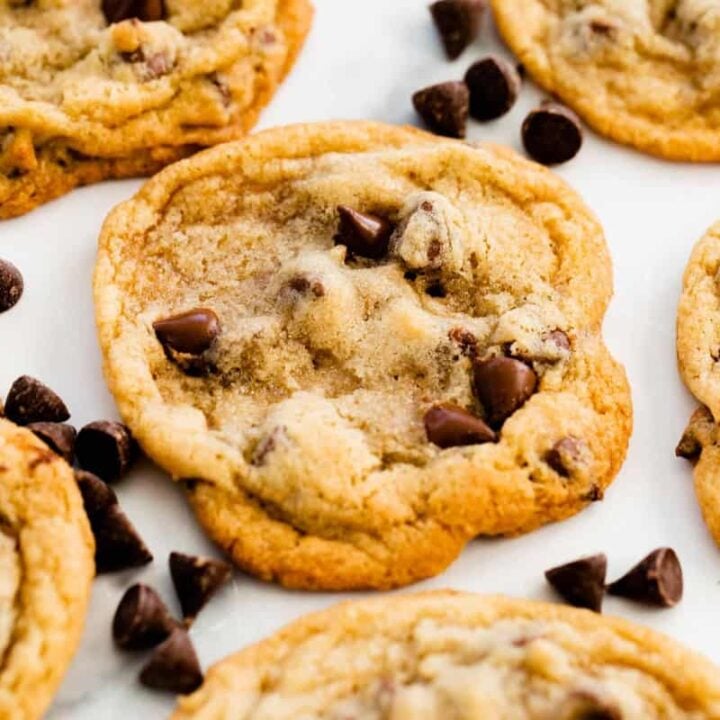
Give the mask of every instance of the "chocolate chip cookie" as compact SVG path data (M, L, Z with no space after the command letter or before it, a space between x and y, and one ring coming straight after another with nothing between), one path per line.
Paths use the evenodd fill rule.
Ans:
M92 537L79 492L69 466L28 430L20 428L5 420L0 420L0 717L32 720L43 715L79 643L94 570Z
M206 152L163 171L105 221L95 275L95 302L106 376L125 421L147 453L183 484L194 510L212 537L247 571L288 586L328 589L399 586L440 572L474 536L517 534L571 515L602 496L623 462L631 424L630 398L624 372L604 347L599 328L612 290L611 264L600 226L575 193L555 175L504 148L442 139L414 129L362 122L284 127Z
M502 35L527 70L544 89L562 99L600 133L649 153L676 160L720 161L720 3L695 0L493 0L495 17Z
M293 63L309 27L312 11L308 0L256 0L242 3L220 0L199 3L192 0L3 0L0 4L0 219L18 215L79 185L114 178L151 174L164 165L203 147L241 136L255 123L259 113Z
M619 720L637 718L648 720L720 717L720 673L711 663L664 636L624 621L559 605L446 591L347 603L300 619L270 638L220 662L208 671L204 685L195 694L181 699L172 720L239 718L250 720L312 718L367 720L437 720L449 718L515 718L519 720Z

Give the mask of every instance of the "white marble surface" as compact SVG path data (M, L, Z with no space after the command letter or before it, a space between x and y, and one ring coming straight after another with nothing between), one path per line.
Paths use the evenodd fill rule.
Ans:
M670 611L649 611L611 598L605 610L657 627L720 662L720 554L703 527L693 493L690 467L672 454L693 405L677 374L674 351L674 319L681 274L691 246L719 214L720 168L663 163L608 143L589 133L582 153L558 172L575 185L604 223L615 264L616 294L606 322L606 337L614 353L626 364L633 389L637 422L628 459L606 499L569 521L518 539L474 542L445 574L421 586L456 588L542 598L550 598L541 575L545 567L599 549L608 553L613 577L657 545L673 545L680 554L686 573L686 596L681 605ZM13 311L0 315L0 393L19 375L27 372L44 380L66 399L77 425L115 415L114 406L102 380L94 332L90 285L96 237L105 212L139 187L135 181L111 183L79 190L28 215L0 225L0 255L18 264L26 279L26 295ZM414 121L409 98L413 90L432 82L461 77L470 62L499 45L491 29L457 62L446 63L432 28L424 0L316 0L317 14L312 36L294 72L264 116L262 126L327 118L371 118L393 122ZM125 587L138 580L153 583L176 610L166 564L169 551L214 552L197 528L179 492L160 471L144 460L117 487L123 505L154 552L156 561L143 570L103 576L96 581L83 643L49 715L54 720L146 719L166 716L173 704L173 697L143 689L135 680L143 657L118 653L112 646L109 629L113 611ZM264 636L303 613L333 603L339 595L288 593L238 574L198 619L191 633L204 666ZM515 109L505 119L486 125L471 123L470 138L487 138L519 147L519 127L526 111L541 97L528 82Z

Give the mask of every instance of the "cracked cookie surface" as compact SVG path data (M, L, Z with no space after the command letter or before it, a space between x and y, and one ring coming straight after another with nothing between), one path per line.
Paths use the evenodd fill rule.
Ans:
M28 2L0 0L0 219L18 215L79 185L110 178L147 175L199 148L236 138L248 131L294 61L309 27L312 11L308 0L212 0L201 4L192 0L103 0L32 0Z
M0 419L0 717L28 720L41 717L51 700L80 640L94 569L94 544L79 492L71 468L29 431Z
M502 36L530 73L544 89L560 97L600 133L649 153L672 159L698 161L720 161L720 3L715 0L493 0L494 13Z
M603 345L600 328L612 288L611 266L601 228L574 192L552 173L500 147L443 140L413 129L360 122L292 126L208 151L165 170L109 216L102 231L95 280L96 313L107 378L122 415L147 453L183 484L202 525L244 570L288 586L331 589L399 586L440 572L473 536L521 533L573 514L601 496L623 462L631 424L630 398L624 373Z
M629 623L561 605L442 591L344 604L301 619L262 642L221 661L209 670L202 688L180 701L172 720L312 720L437 720L449 718L523 720L639 720L720 718L720 684L716 667L662 635Z

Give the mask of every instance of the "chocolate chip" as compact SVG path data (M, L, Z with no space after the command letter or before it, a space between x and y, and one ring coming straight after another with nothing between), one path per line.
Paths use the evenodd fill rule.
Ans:
M462 354L468 357L472 358L476 356L478 340L470 331L460 327L455 327L450 330L448 334L449 339L458 345Z
M651 553L622 577L609 585L607 589L610 594L620 596L653 605L664 607L670 607L675 605L681 600L683 593L683 577L681 565L675 552L670 548L659 548Z
M429 6L432 16L439 33L448 58L453 60L460 56L465 49L478 35L481 25L486 3L485 0L439 0Z
M142 583L138 583L130 587L123 596L117 608L112 625L112 634L117 645L122 648L136 650L154 647L168 637L177 624L171 616L162 600L154 589Z
M388 248L389 240L393 230L392 224L383 218L373 214L361 212L341 204L337 209L340 220L337 232L334 239L336 245L345 245L351 254L372 259L379 259L386 255Z
M546 579L567 603L576 607L586 608L601 613L607 566L607 557L603 554L591 555L566 564L550 569L545 572Z
M521 84L521 80L515 66L498 56L490 55L474 63L467 71L465 77L465 82L469 90L469 111L471 116L480 121L486 121L496 119L507 113L515 105Z
M469 109L469 91L464 82L450 81L431 86L416 92L412 98L414 107L428 128L433 132L439 135L455 138L464 138L466 134L466 128Z
M505 357L495 357L488 360L474 362L474 387L476 395L484 407L491 426L499 426L528 400L536 390L537 376L531 368L519 360Z
M198 659L187 632L179 627L174 629L168 638L161 644L156 647L149 660L140 673L139 679L147 687L184 694L194 691L202 684L203 676Z
M0 260L0 313L5 312L17 304L21 297L24 289L24 280L18 268L9 262L4 260Z
M691 461L695 461L699 458L702 451L702 445L694 433L694 429L690 426L685 431L675 449L675 455Z
M530 156L535 160L546 165L552 165L566 162L575 156L580 149L583 139L580 123L576 115L566 107L553 103L547 103L530 113L526 118L522 127L522 137L525 148Z
M24 425L36 422L62 422L68 419L70 415L63 401L55 392L35 378L26 375L18 378L11 387L6 398L4 412L6 417L17 424Z
M137 446L128 428L121 423L113 421L96 421L85 425L78 434L75 447L78 462L82 468L95 474L107 482L112 482L122 478L137 455Z
M325 296L325 288L319 280L315 279L309 279L303 276L297 276L288 281L287 286L292 290L302 295L310 293L318 298Z
M582 446L581 441L571 436L567 436L557 441L549 451L545 454L545 462L556 472L563 477L569 478L581 457L582 453Z
M428 284L425 289L426 294L432 297L437 298L442 298L446 297L446 291L444 285L439 281L435 281Z
M232 570L231 565L221 560L204 557L191 556L176 552L172 552L169 557L169 566L171 575L184 617L188 620L192 621L220 587L229 580Z
M70 425L62 423L44 422L39 422L35 423L30 423L27 427L52 450L71 464L73 460L75 439L77 434L75 428Z
M96 552L95 557L97 573L111 572L128 568L142 566L152 561L152 555L125 514L117 504L113 504L89 517L96 542Z
M217 316L213 310L205 308L198 308L155 321L153 326L156 336L163 346L177 352L193 355L200 355L210 348L220 332L220 324Z
M166 16L166 12L164 4L164 0L102 0L102 11L108 23L113 24L128 19L136 18L142 21L149 22L163 20Z
M567 334L561 330L554 330L543 335L543 340L550 341L554 343L560 349L569 351L571 347L570 341Z
M622 720L622 714L615 704L609 700L601 697L592 692L583 689L571 693L561 704L552 715L553 720Z
M112 488L95 475L89 472L82 470L74 470L75 478L81 494L85 510L92 523L94 518L99 514L107 510L110 506L118 504L118 500L116 495Z
M497 439L494 431L481 419L460 407L452 404L447 403L434 406L427 411L424 417L424 424L428 440L442 448L479 444L487 442L493 442Z

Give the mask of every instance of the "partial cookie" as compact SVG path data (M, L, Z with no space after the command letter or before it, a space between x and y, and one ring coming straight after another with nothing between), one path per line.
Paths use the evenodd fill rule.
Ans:
M80 640L94 570L92 537L79 492L70 467L29 431L0 419L0 717L28 720L41 717L49 704Z
M294 720L305 718L396 720L439 720L447 718L511 718L519 720L615 720L628 719L658 720L720 717L720 672L711 663L662 635L624 621L558 605L445 591L398 597L349 602L303 618L268 639L212 666L201 689L180 701L172 720Z
M219 0L200 3L190 0L74 0L17 2L0 0L0 219L19 215L75 187L104 179L152 174L165 165L204 147L241 136L251 128L294 61L310 25L312 10L309 0L254 0L241 3Z
M649 153L676 160L720 161L720 4L695 0L493 0L494 13L501 34L527 70L544 89L561 98L601 134Z
M474 536L521 533L572 514L601 497L623 462L631 424L630 398L624 373L603 345L600 328L612 287L611 266L601 228L575 193L555 175L503 148L445 140L413 129L360 122L293 126L269 131L207 152L164 171L110 215L102 231L95 281L97 319L107 378L125 421L147 453L183 484L203 526L242 568L265 579L305 588L395 587L440 572Z

